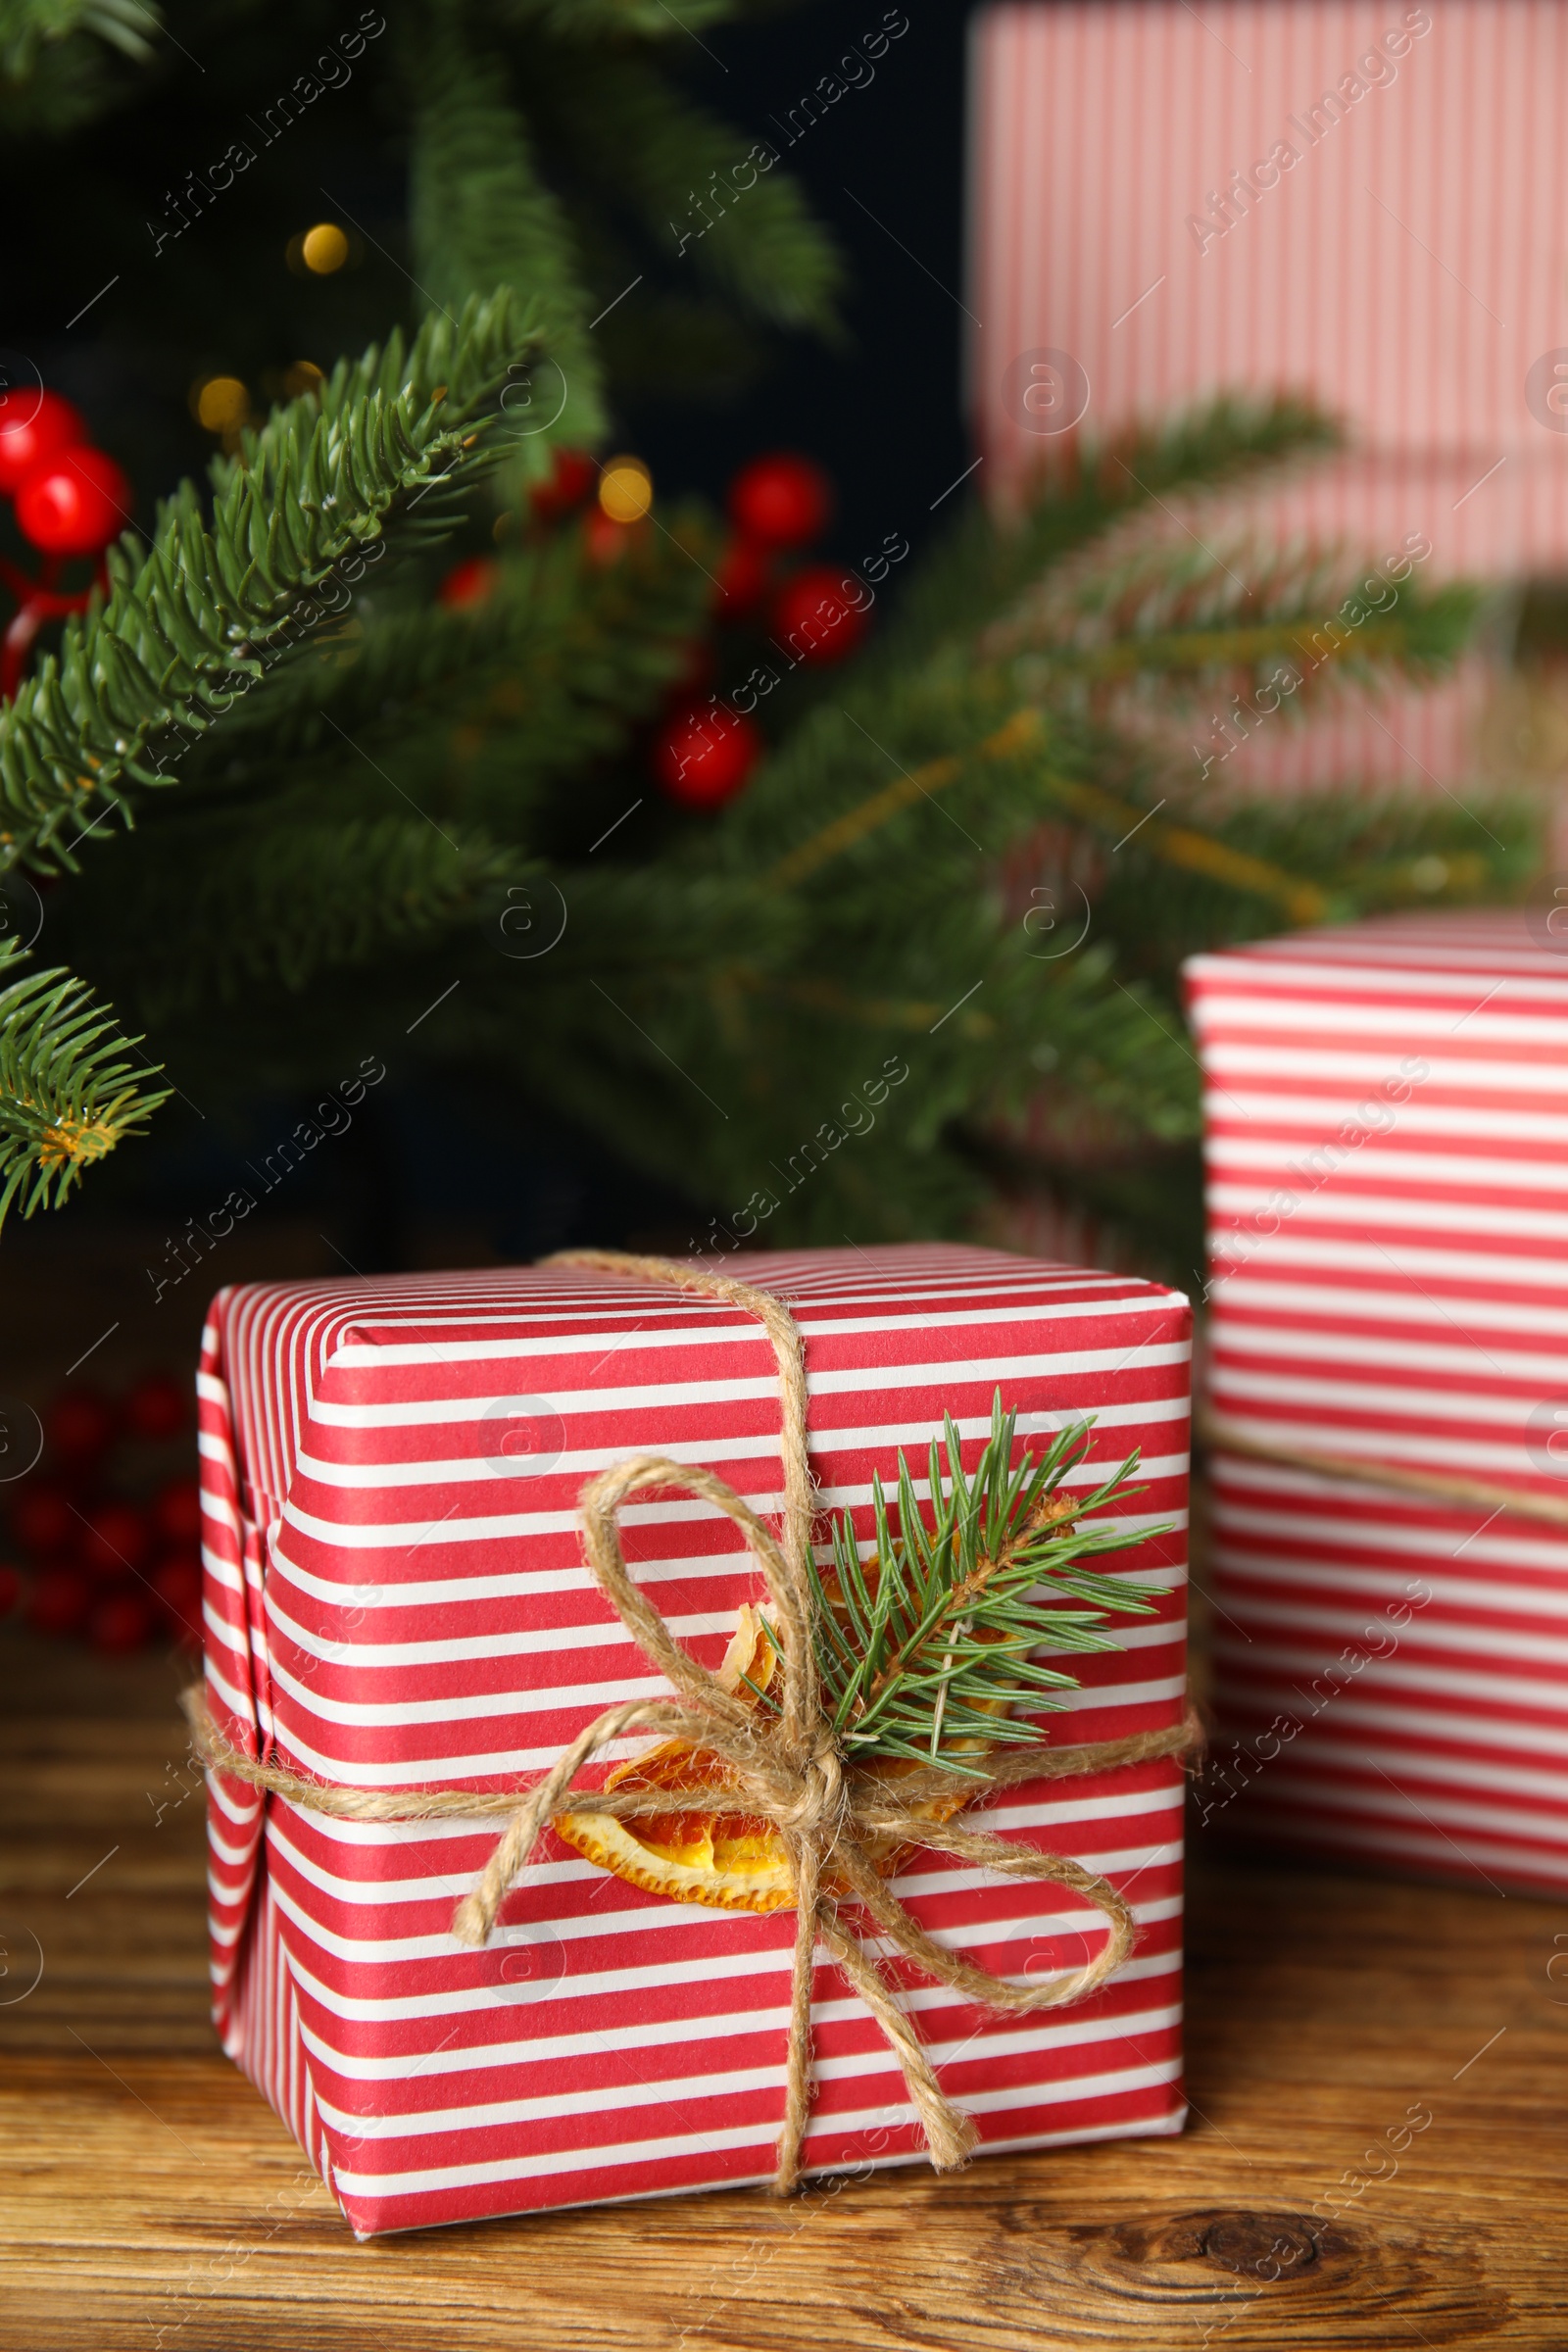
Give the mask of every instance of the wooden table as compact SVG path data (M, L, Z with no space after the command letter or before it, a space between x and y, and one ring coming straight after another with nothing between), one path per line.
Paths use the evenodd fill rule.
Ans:
M15 1716L0 1740L8 1819L0 1891L8 1973L0 1982L0 2352L468 2352L832 2348L832 2352L1052 2352L1125 2345L1132 2352L1568 2343L1563 2178L1568 2161L1568 1911L1544 1903L1200 1856L1192 1894L1192 2125L1186 2136L985 2160L944 2181L913 2168L811 2190L790 2205L750 2190L455 2229L357 2245L279 2123L214 2045L206 2018L201 1797L177 1798L182 1741L172 1719L74 1722ZM1344 2178L1381 2141L1385 2177L1356 2193ZM1339 2189L1341 2218L1313 2216Z

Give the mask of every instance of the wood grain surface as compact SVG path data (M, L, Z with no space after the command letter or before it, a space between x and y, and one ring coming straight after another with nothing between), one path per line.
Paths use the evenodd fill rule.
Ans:
M1191 2128L1183 2137L986 2159L943 2181L916 2168L814 2186L791 2204L742 2190L356 2242L281 2125L215 2046L206 2018L201 1796L172 1717L81 1722L17 1715L0 1738L6 1823L0 1878L0 2348L16 2352L789 2352L825 2345L866 2352L1180 2351L1568 2344L1562 2181L1568 2159L1568 1910L1509 1895L1411 1886L1199 1854L1192 1900Z

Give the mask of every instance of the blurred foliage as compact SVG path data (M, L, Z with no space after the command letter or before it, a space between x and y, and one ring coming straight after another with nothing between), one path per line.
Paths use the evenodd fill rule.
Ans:
M839 262L781 167L769 168L684 255L688 197L754 148L681 89L670 43L745 9L625 0L424 0L330 50L344 69L284 121L292 182L346 224L355 263L324 290L280 268L277 206L247 169L205 210L183 187L302 75L331 21L313 6L171 5L131 42L119 8L33 5L0 10L5 107L66 192L23 267L75 284L84 221L132 281L101 331L166 386L215 358L259 385L310 316L321 382L279 401L114 554L107 601L69 626L0 720L7 858L51 874L50 943L200 1099L257 1082L316 1083L372 1035L466 1078L478 1122L499 1088L577 1119L721 1217L693 1227L719 1245L962 1230L1002 1191L1046 1191L1108 1213L1182 1271L1195 1235L1199 1077L1181 1018L1179 964L1193 949L1374 910L1504 896L1525 886L1537 852L1526 806L1347 790L1268 802L1226 787L1224 758L1190 751L1193 714L1284 728L1321 699L1442 674L1473 627L1475 599L1407 571L1371 605L1356 552L1195 547L1163 527L1170 503L1333 446L1327 422L1295 404L1225 401L1169 428L1072 453L1005 521L972 505L907 580L898 535L845 582L852 601L893 608L850 662L799 666L759 629L722 620L718 519L663 503L610 547L576 514L531 518L527 495L561 447L601 444L626 384L741 376L758 336L835 329ZM671 707L708 670L762 729L767 753L745 792L718 814L685 814L651 786L648 749ZM84 1001L12 990L12 1072L43 1067ZM333 139L368 125L398 164L397 195L339 202ZM488 593L461 610L435 596L454 553L490 563ZM20 1198L41 1200L38 1121L7 1128ZM123 1102L111 1054L101 1107ZM93 1115L87 1065L71 1115Z

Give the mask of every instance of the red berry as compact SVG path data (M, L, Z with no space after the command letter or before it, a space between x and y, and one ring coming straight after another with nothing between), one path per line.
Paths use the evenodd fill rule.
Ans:
M10 1565L0 1564L0 1619L9 1616L17 1606L22 1594L23 1581L19 1571Z
M32 544L46 553L60 555L96 554L130 523L131 489L122 471L107 454L86 445L69 448L35 467L19 485L14 499L18 527Z
M155 1629L156 1615L151 1598L138 1589L111 1592L96 1602L88 1616L86 1630L88 1639L95 1649L110 1654L122 1654L144 1646Z
M139 1379L122 1401L126 1430L133 1436L152 1442L166 1441L179 1435L186 1425L190 1411L190 1399L185 1384L167 1373L150 1373Z
M828 474L810 459L792 452L774 452L754 460L734 476L728 490L729 513L743 534L775 547L802 546L820 535L834 506L832 487Z
M117 1434L117 1418L112 1404L98 1392L86 1388L62 1394L46 1413L44 1423L46 1439L56 1454L74 1469L89 1466L101 1456Z
M689 808L711 809L720 807L742 789L762 752L762 737L753 721L715 704L691 705L672 718L656 743L654 757L656 774L669 796Z
M150 1581L172 1628L199 1644L201 1634L202 1571L199 1553L177 1552L167 1555L151 1573Z
M595 505L584 516L582 525L586 551L591 561L602 567L619 562L639 524L622 524L615 521Z
M78 1570L62 1566L48 1567L34 1580L26 1606L27 1621L37 1632L56 1637L67 1637L80 1630L87 1617L94 1595L90 1583Z
M70 1505L66 1489L57 1481L30 1479L12 1506L10 1517L12 1533L18 1544L34 1557L46 1557L72 1548L81 1532L81 1522Z
M735 621L757 610L768 588L773 552L755 540L739 537L730 542L719 562L717 574L718 588L712 606L719 621Z
M101 1503L87 1513L80 1554L82 1566L92 1575L104 1581L113 1581L133 1575L143 1566L152 1545L146 1515L135 1506L121 1500Z
M585 499L597 478L599 469L591 456L581 451L559 448L554 453L552 473L547 479L534 485L529 492L530 505L535 515L542 521L554 520L569 513Z
M86 442L86 427L80 414L68 402L52 392L31 393L24 388L14 388L0 395L0 493L13 494L29 472L67 449Z
M849 575L830 565L806 567L783 585L775 601L772 615L774 632L800 661L818 664L838 662L853 652L866 628L864 609L850 600Z
M501 567L494 559L476 555L455 564L444 577L438 590L438 603L451 611L466 611L476 609L488 601L499 579Z
M199 1482L194 1476L172 1481L161 1490L152 1505L153 1522L158 1535L168 1543L178 1544L194 1544L199 1541L201 1530L201 1494Z

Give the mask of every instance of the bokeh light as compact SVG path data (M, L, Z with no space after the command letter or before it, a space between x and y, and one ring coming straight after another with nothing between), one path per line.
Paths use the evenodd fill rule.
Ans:
M348 237L342 228L333 222L317 223L305 233L301 241L300 252L307 269L315 274L330 274L340 269L349 258L350 249Z
M630 455L618 455L608 461L601 475L598 491L598 502L603 513L612 521L622 524L634 522L646 514L652 503L653 485L650 469L641 459Z
M250 394L243 380L227 375L216 375L200 381L193 391L193 407L197 419L206 430L221 434L237 432L248 421L251 412Z

